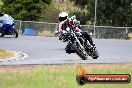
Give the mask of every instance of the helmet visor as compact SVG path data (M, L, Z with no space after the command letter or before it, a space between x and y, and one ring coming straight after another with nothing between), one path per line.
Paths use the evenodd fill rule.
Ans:
M59 17L59 21L61 22L67 19L67 15L66 17Z

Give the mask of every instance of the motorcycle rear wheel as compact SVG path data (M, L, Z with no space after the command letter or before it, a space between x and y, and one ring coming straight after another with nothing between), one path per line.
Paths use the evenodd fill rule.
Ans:
M92 57L93 59L97 59L99 56L98 51L97 51L95 46L93 47L91 47L87 42L85 45L85 49L88 55Z
M98 52L95 50L91 53L93 54L90 56L94 59L97 59L99 56Z
M18 36L18 32L15 30L13 30L12 35L14 35L15 38L19 37Z

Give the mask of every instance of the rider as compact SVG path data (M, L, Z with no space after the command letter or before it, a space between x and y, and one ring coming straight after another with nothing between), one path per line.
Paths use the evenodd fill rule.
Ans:
M1 11L0 14L0 21L3 20L14 20L10 15L2 13Z
M5 24L10 24L15 25L10 22L13 22L15 20L10 16L7 14L3 14L5 13L0 12L0 24L1 22L0 27L1 30L7 26L8 25L2 24L5 22L7 23ZM7 20L9 22L6 22Z
M94 46L93 42L90 36L87 32L82 32L81 29L80 24L79 26L80 22L76 20L76 16L75 15L70 18L69 17L67 12L61 12L59 15L59 21L60 21L59 25L59 29L60 35L59 36L59 40L62 40L62 38L64 42L67 40L66 37L68 35L67 31L70 31L66 28L72 26L76 27L75 28L75 32L77 33L81 33L82 35L83 36L88 40L91 46L91 47L95 47ZM70 45L71 44L67 44L66 49L65 47L66 53L72 53L75 51L71 50ZM75 25L72 25L73 24Z

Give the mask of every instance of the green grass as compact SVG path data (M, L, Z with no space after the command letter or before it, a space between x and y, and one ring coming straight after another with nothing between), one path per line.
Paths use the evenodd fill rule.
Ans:
M13 56L13 53L9 51L2 49L0 49L0 59L3 59L8 58Z
M76 67L78 65L66 65L50 66L45 65L41 66L34 66L26 67L28 66L22 67L0 67L0 88L81 88L79 87L84 88L132 88L132 83L126 84L88 84L81 86L76 83L76 76L77 72ZM98 64L100 65L94 64L89 64L87 65L83 65L83 66L86 71L86 73L90 74L94 73L95 75L96 73L100 74L100 73L104 74L108 73L109 74L114 74L119 73L128 74L132 75L132 64L128 64L112 65L104 65Z

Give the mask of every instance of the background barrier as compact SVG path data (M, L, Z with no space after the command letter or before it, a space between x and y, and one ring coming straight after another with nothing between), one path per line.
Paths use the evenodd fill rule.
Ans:
M82 29L82 31L86 31L90 33L95 34L94 38L95 36L95 38L104 39L132 39L132 27L121 27L105 26L95 26L95 30L94 31L94 26L92 25L81 25ZM54 32L58 30L58 23L53 23L43 22L27 21L23 21L17 20L16 19L15 24L16 29L18 29L19 34L25 35L24 33L24 29L26 28L33 29L35 30L35 34L32 35L45 36L54 36Z

